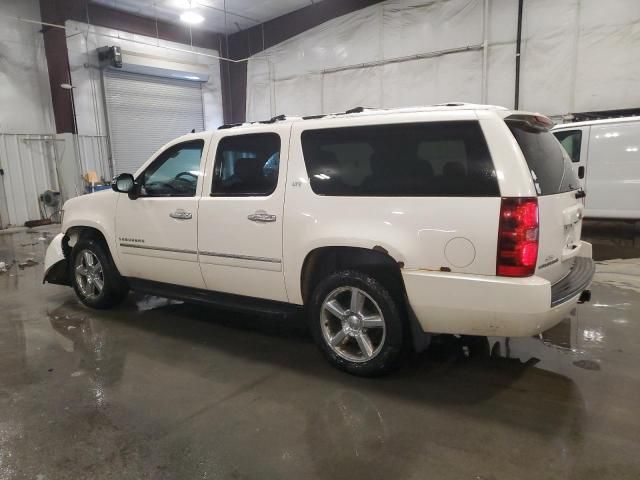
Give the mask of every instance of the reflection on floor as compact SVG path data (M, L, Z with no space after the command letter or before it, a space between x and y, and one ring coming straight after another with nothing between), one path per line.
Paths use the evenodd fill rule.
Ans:
M348 376L329 367L311 343L302 318L274 319L215 310L154 297L131 295L125 305L113 311L93 312L80 305L69 288L41 284L43 253L52 229L0 236L0 260L13 265L0 276L0 478L177 478L462 479L640 479L640 417L637 413L640 394L640 255L633 245L624 245L618 257L608 233L584 230L600 258L591 303L579 306L575 317L537 338L439 337L427 352L412 357L405 368L390 377L370 380ZM29 257L39 263L19 268ZM610 241L614 250L601 251Z

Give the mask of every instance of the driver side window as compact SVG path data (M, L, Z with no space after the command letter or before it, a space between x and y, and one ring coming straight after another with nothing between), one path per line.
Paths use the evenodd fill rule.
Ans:
M144 171L139 179L141 196L195 197L197 181L200 174L201 157L204 144L204 140L194 140L173 146L161 153L153 163Z

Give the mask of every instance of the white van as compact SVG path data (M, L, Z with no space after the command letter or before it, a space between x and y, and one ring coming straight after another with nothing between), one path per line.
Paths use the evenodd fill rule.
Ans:
M553 132L570 155L577 176L586 193L585 217L595 218L640 219L640 116L624 118L599 120L562 124L553 128Z

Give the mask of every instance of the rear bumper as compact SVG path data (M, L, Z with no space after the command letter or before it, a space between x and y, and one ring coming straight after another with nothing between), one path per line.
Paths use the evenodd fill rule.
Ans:
M402 274L411 307L424 332L494 336L529 336L541 333L575 314L575 307L582 293L590 284L596 269L591 258L591 245L584 241L580 253L570 274L554 286L547 280L537 276L522 278L512 278L424 271L403 270Z

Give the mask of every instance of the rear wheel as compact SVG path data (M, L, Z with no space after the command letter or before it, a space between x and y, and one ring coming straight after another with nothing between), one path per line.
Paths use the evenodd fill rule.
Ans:
M110 308L122 302L128 293L128 287L126 281L118 272L107 249L101 241L93 238L79 240L73 248L71 256L71 276L74 289L79 299L86 305L92 308L101 309Z
M350 373L363 376L373 376L386 373L398 365L403 348L403 321L398 304L388 290L372 276L356 271L343 271L332 274L320 282L314 290L309 307L309 314L312 332L317 343L329 361L335 366Z

